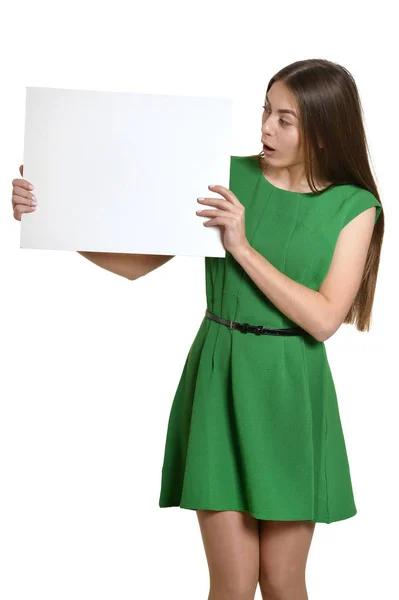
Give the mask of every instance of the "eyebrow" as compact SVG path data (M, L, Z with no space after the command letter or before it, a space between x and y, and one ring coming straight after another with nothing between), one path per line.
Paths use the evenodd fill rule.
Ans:
M281 114L291 114L296 118L298 118L295 112L295 111L288 109L278 109L278 111L277 112ZM269 100L267 94L266 96L266 101L271 105L270 101Z

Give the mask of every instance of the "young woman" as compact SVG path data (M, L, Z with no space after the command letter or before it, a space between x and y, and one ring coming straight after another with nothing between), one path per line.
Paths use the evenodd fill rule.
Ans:
M205 258L207 311L188 353L171 409L166 437L159 506L196 510L211 577L209 600L253 600L259 583L263 599L306 600L305 566L316 522L330 523L352 517L357 513L335 389L324 343L344 323L355 323L359 332L369 330L384 229L382 206L369 164L360 101L355 82L346 69L325 59L297 61L278 72L269 82L262 116L261 139L263 150L257 156L232 156L229 188L217 185L209 189L221 196L199 200L199 218L207 218L203 225L221 227L226 258ZM95 264L133 280L173 258L169 256L79 252ZM15 219L32 210L29 182L16 178L12 198Z

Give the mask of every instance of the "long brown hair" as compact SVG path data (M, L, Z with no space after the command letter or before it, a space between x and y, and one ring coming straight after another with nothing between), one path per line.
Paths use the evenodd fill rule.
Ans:
M370 191L382 205L375 181L369 164L369 153L363 121L363 112L359 95L353 76L341 65L322 59L308 59L295 62L283 68L269 80L266 94L275 81L282 81L295 97L299 111L300 138L303 144L305 160L305 174L310 189L317 194L325 190L316 189L315 180L329 182L333 185L354 184ZM384 231L384 211L382 210L373 231L361 283L353 303L343 322L353 324L360 331L369 331ZM256 156L261 160L265 157L263 150ZM319 141L324 145L319 148Z

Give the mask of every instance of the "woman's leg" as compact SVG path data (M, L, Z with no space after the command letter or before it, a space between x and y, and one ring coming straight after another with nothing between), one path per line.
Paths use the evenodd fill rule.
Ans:
M260 573L259 582L263 600L308 600L305 578L305 573L307 558L316 522L306 521L266 521L260 521Z
M210 581L210 589L208 600L253 600L259 580L259 521L246 512L226 511L196 510L197 514L209 569Z

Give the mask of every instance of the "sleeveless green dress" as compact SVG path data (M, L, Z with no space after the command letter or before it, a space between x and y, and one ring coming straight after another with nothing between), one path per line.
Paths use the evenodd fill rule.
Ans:
M324 344L312 337L259 335L233 330L204 316L187 356L171 408L166 436L159 507L177 506L187 509L246 511L259 520L305 520L328 523L353 517L356 511L347 454L334 384ZM339 185L326 190L320 195L287 191L273 185L263 175L259 158L231 156L229 187L245 207L245 223L248 242L278 269L289 277L314 290L319 288L329 268L339 233L348 222L366 209L377 206L375 223L383 207L368 190L352 185ZM298 327L269 300L227 250L225 258L205 257L206 293L207 309L222 318L273 328Z

